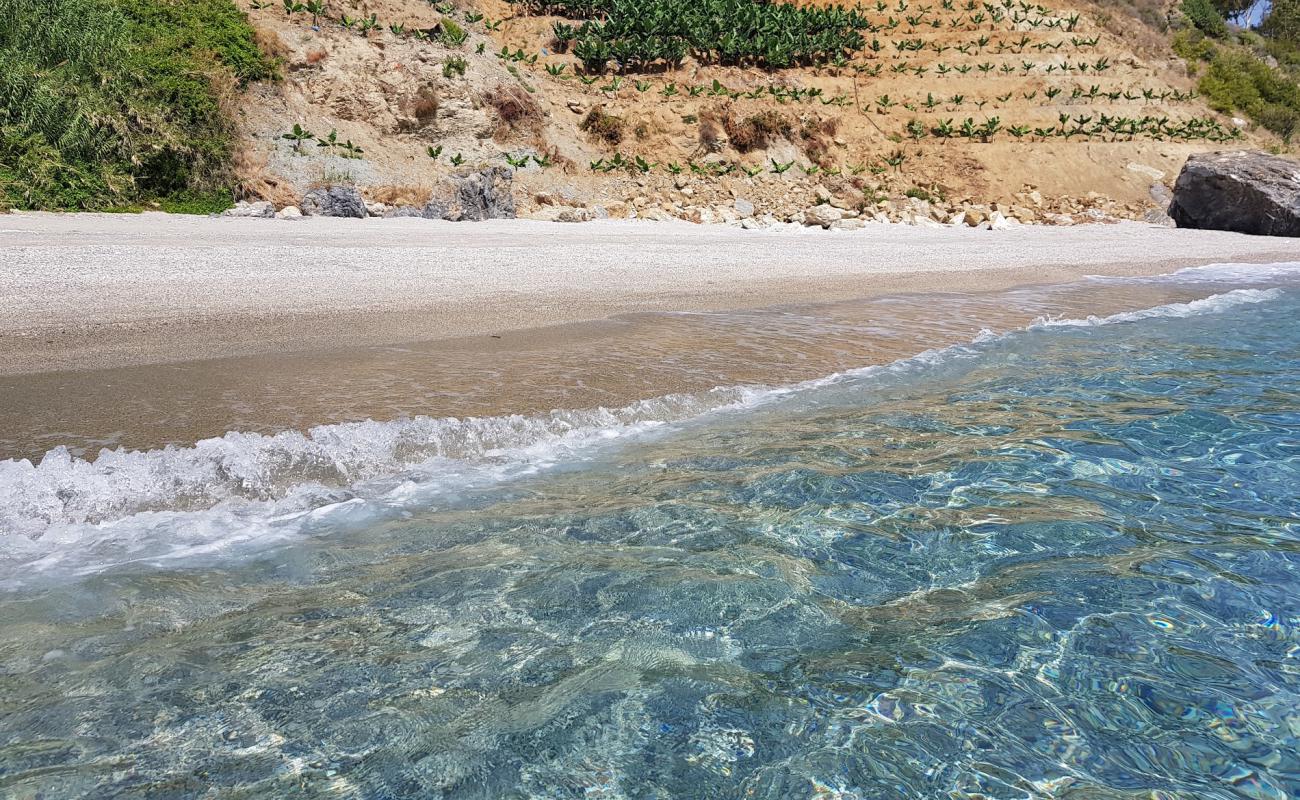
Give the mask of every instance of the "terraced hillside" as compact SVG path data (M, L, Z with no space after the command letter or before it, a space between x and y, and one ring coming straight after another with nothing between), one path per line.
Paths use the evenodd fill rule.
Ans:
M1029 220L1066 212L1137 217L1156 205L1186 154L1207 149L1274 142L1272 135L1207 108L1180 60L1136 21L1108 18L1081 4L1044 5L1016 0L879 0L851 9L831 5L780 6L740 0L557 0L428 2L424 0L336 0L289 4L254 2L249 16L286 63L284 81L256 87L244 113L243 189L287 203L311 183L357 182L374 200L415 204L441 173L481 163L513 166L525 211L599 205L608 213L709 219L737 198L784 218L828 198L844 209L897 211L900 203L928 202L935 219L960 210L958 202L999 203Z

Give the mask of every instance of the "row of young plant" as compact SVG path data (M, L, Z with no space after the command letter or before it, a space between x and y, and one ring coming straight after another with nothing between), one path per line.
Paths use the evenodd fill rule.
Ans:
M771 84L748 90L731 89L715 78L710 85L683 86L674 81L659 86L655 93L664 98L693 97L757 100L770 98L781 104L818 102L827 106L849 106L853 104L852 98L844 92L831 96L821 87L800 88ZM1059 98L1074 100L1080 99L1156 103L1193 101L1199 96L1195 90L1183 91L1169 88L1135 87L1103 89L1100 84L1092 84L1086 89L1076 83L1067 95L1062 87L1047 87L1026 92L1009 91L989 99L970 99L980 109L989 102L1005 104L1018 94L1025 101L1034 101L1041 95L1044 105L1050 105ZM913 101L884 94L876 98L873 105L881 114L897 106L914 111L920 106L930 110L945 105L960 107L967 101L966 94L955 94L945 99L928 92L924 101ZM616 97L627 87L643 95L656 87L651 80L628 80L622 76L614 76L596 89L609 96ZM563 65L546 65L546 71L556 77L567 78ZM596 77L579 75L579 79L589 86L603 80Z
M946 141L955 138L990 142L1001 132L1017 140L1028 137L1032 140L1043 141L1053 138L1069 140L1075 137L1130 141L1139 137L1157 140L1226 142L1238 139L1243 134L1240 130L1208 117L1196 117L1180 120L1163 117L1146 116L1135 118L1103 114L1073 115L1063 113L1058 115L1058 124L1049 126L1004 125L999 117L989 117L978 123L970 116L959 122L951 118L935 120L927 123L915 118L904 127L908 137L917 142L928 137Z
M987 52L994 55L1010 54L1021 55L1028 49L1044 52L1048 51L1057 52L1068 43L1077 51L1095 48L1100 41L1100 36L1088 37L1071 37L1067 40L1050 41L1042 40L1037 41L1025 34L1013 39L983 35L963 43L955 43L938 40L928 40L908 32L903 35L914 37L889 40L895 55L930 50L939 55L951 51L969 56L981 55ZM867 44L865 56L870 59L889 52L883 43L874 36L872 41Z
M785 162L770 159L765 164L749 165L732 161L721 161L699 162L689 160L683 164L678 162L652 162L639 155L627 157L620 152L589 162L589 168L592 172L606 174L617 172L626 172L632 174L648 174L657 170L673 175L691 174L697 176L715 178L740 173L752 178L762 174L784 175L796 167L807 176L825 175L836 176L843 174L859 175L865 172L881 175L888 167L898 171L907 158L906 153L900 149L892 152L873 163L857 163L833 167L826 167L816 164L801 164L793 160Z

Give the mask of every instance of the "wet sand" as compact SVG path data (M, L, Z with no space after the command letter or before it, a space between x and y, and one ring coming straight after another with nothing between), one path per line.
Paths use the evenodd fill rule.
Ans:
M496 335L639 312L738 309L929 291L976 291L1073 280L1084 274L1152 274L1215 261L1300 261L1300 242L1215 232L1173 230L1134 223L1067 228L1023 227L1007 231L874 226L858 232L754 231L679 223L608 222L573 225L519 221L455 224L413 220L247 220L148 214L135 216L19 214L0 217L0 375L19 375ZM565 340L570 333L553 328L534 342Z

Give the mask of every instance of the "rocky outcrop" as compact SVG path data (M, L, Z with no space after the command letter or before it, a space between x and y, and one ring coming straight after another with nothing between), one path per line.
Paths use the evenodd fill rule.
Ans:
M1300 236L1300 163L1258 151L1234 151L1193 155L1186 162L1176 182L1169 214L1178 227L1232 231L1257 235Z
M361 194L354 186L330 186L310 190L303 196L300 208L305 216L315 216L363 218L367 215L366 206Z
M505 167L492 167L463 176L459 179L455 197L458 206L460 220L483 220L487 219L512 218L516 217L516 207L511 191L513 172Z
M512 219L516 217L516 208L512 192L513 171L504 167L490 167L484 169L452 176L446 184L435 191L434 195L424 207L421 215L428 219L439 219L453 221L479 221L489 219Z

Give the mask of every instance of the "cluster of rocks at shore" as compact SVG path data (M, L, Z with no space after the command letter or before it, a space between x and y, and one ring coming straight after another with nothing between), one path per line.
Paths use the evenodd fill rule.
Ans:
M1161 209L1120 203L1093 191L1082 197L1046 197L1030 185L1007 201L979 202L972 198L950 199L915 190L886 197L861 182L848 179L813 183L747 178L699 179L684 175L668 179L631 178L618 185L602 199L589 198L574 184L532 193L516 208L513 171L502 167L489 167L448 176L423 205L389 205L367 200L359 188L339 185L313 188L303 195L298 205L277 209L268 202L244 202L226 212L225 216L294 218L302 216L355 217L407 217L455 221L524 217L553 222L584 222L599 219L679 220L699 224L724 224L748 229L804 226L835 230L856 230L872 224L891 223L925 227L965 227L999 230L1022 224L1066 225L1138 220L1167 225L1173 224Z
M1000 230L1020 224L1067 225L1137 219L1169 224L1149 208L1119 204L1095 192L1081 198L1047 198L1029 186L1009 202L979 203L970 198L952 201L926 197L902 196L868 202L850 192L835 192L822 184L803 191L791 186L780 198L763 197L764 191L756 191L757 202L744 195L736 184L698 187L683 179L667 190L645 191L624 200L585 203L573 193L540 192L534 195L528 217L557 222L581 222L606 218L636 218L662 221L675 219L700 224L726 224L750 229L788 226L804 226L835 230L857 230L870 224L891 223L927 227L967 227Z
M357 187L340 185L318 187L305 192L298 206L287 206L278 210L268 201L239 202L222 216L289 219L310 216L349 218L382 217L411 217L452 221L474 221L516 217L516 209L511 189L512 171L500 166L451 176L445 184L433 190L429 199L423 206L391 206L376 202L368 202Z

